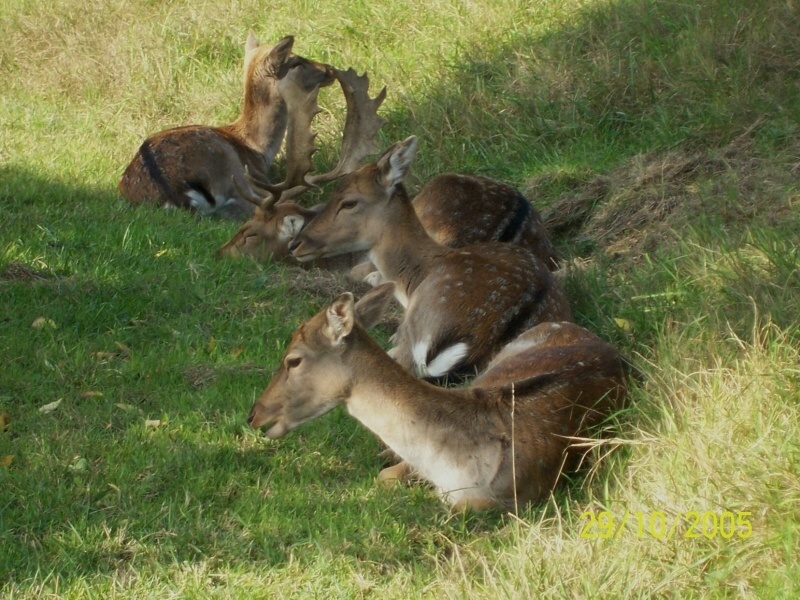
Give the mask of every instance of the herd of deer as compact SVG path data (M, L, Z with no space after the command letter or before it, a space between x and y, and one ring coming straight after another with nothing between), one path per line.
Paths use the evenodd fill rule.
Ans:
M357 302L346 292L297 329L275 376L253 406L247 421L274 439L342 404L401 459L378 475L384 483L416 476L428 481L454 509L516 508L549 495L563 471L574 469L582 457L574 440L588 435L620 408L626 389L625 363L616 349L573 322L569 304L553 271L559 265L539 214L516 189L483 177L449 174L437 176L411 200L403 185L418 145L415 136L393 145L374 163L358 164L379 150L374 140L385 120L376 114L386 90L370 99L368 78L292 54L293 37L286 37L272 47L260 45L251 31L246 44L244 110L233 124L221 127L191 126L165 130L145 140L123 175L118 189L133 203L150 202L248 220L219 253L263 260L313 261L320 267L364 258L349 274L375 286ZM338 80L347 102L339 163L328 173L312 174L318 91ZM387 354L365 331L379 321L393 298L403 306L404 315ZM326 204L304 209L293 200L306 190L338 178L344 179ZM427 381L478 370L479 374L467 388L442 388ZM267 173L285 138L286 180L273 185Z

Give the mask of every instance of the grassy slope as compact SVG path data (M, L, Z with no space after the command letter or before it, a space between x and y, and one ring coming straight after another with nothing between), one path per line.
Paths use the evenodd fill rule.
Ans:
M261 596L269 590L297 597L327 588L334 595L532 595L550 591L568 597L635 595L789 595L800 577L794 556L800 543L800 418L798 233L800 52L798 7L793 2L705 2L701 8L653 0L616 3L552 2L323 3L177 2L58 1L43 15L37 2L1 0L0 95L0 362L0 411L9 411L12 423L0 436L0 458L14 457L0 472L0 588L5 596ZM294 326L329 298L295 286L292 270L212 259L235 226L122 205L113 189L121 170L145 134L181 123L230 121L238 109L241 44L248 26L268 41L292 31L301 54L370 71L376 86L387 84L385 143L416 132L424 143L414 174L420 182L443 170L478 171L516 183L543 206L580 208L581 219L563 228L564 253L579 258L566 281L580 321L621 346L643 372L620 428L622 443L591 476L516 520L493 517L453 518L422 488L376 491L371 480L378 467L375 441L339 411L274 444L246 431L242 419L275 365ZM751 511L754 531L750 539L656 539L627 529L618 540L582 540L583 510L615 512ZM335 94L324 95L319 161L332 161L341 105ZM57 327L30 328L38 316L50 317ZM36 408L60 398L57 411L44 416Z

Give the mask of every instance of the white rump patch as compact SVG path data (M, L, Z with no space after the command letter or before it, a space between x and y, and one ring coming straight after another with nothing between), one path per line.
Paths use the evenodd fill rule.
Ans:
M195 190L190 190L186 192L186 194L190 201L190 205L195 209L202 214L212 214L216 209L207 200L203 194Z
M415 369L421 377L427 375L426 369L427 367L427 356L431 342L430 337L415 343L412 349L412 355Z
M424 377L440 377L446 374L462 360L469 353L469 347L466 343L460 342L447 348L441 352L427 365L417 363L417 369L420 375Z

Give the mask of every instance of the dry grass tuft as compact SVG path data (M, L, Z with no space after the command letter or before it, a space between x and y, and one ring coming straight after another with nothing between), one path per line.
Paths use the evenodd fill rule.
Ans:
M776 164L775 157L763 158L757 153L752 129L721 148L691 152L676 150L637 155L610 173L589 178L555 200L544 216L546 227L557 236L588 241L609 254L628 254L649 251L669 240L675 240L678 231L700 218L719 219L723 225L736 229L743 223L777 224L793 212L793 204L797 199L785 194L786 188L800 189L800 172L790 167L800 153L800 144L795 143L784 151L784 164ZM547 176L542 176L529 187L528 195L535 196L537 188L547 186Z

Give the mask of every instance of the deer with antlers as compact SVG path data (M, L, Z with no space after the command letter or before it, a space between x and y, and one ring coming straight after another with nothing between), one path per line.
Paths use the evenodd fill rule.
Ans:
M253 214L253 206L240 195L238 189L247 185L245 172L263 183L268 183L268 171L282 143L287 127L287 97L293 97L298 89L305 92L329 85L334 81L333 69L329 66L292 54L294 38L288 35L272 47L261 45L250 30L246 44L244 67L244 102L241 114L232 124L219 127L193 125L165 130L146 139L124 172L118 187L122 196L134 203L154 202L166 207L187 208L204 215L215 214L236 219L245 219Z
M422 188L412 201L413 207L428 234L440 244L453 248L458 248L482 242L516 243L528 249L554 271L559 265L557 254L544 226L541 216L526 197L513 187L482 176L449 173L436 176ZM253 194L248 191L241 193L243 197L258 200L256 212L218 252L218 256L248 257L260 262L271 260L290 260L296 263L288 249L289 242L305 225L325 207L321 204L307 209L292 201L282 201L268 204L267 210L260 208L268 194ZM352 272L353 279L359 281L375 271L374 265L362 264Z
M284 182L274 185L260 183L251 178L243 184L237 179L232 180L239 194L255 207L255 213L219 251L217 255L246 256L263 261L290 258L288 245L291 240L313 216L321 210L322 206L306 209L295 203L293 199L313 187L337 179L354 170L365 157L380 151L373 139L386 120L376 114L386 95L385 86L374 99L369 96L369 79L366 73L359 76L352 68L346 71L332 69L334 76L340 85L346 101L346 115L338 163L330 172L309 175L313 167L312 156L317 149L313 143L315 135L311 130L313 118L320 110L317 104L318 88L304 89L297 87L284 89L288 109L286 151L287 174ZM328 261L326 265L341 264L341 261Z
M587 436L620 407L626 390L625 365L617 350L587 330L571 323L545 323L535 326L505 347L468 389L442 389L414 377L391 359L365 331L374 315L365 315L360 303L356 305L351 294L345 293L295 331L276 374L252 407L247 420L254 429L269 426L265 434L272 439L280 438L296 427L344 404L349 412L403 459L400 463L382 471L378 480L388 481L403 478L412 471L432 484L437 492L454 510L501 508L512 511L530 502L541 501L555 487L561 473L576 468L582 455L573 438Z
M438 243L428 235L414 210L402 184L418 145L414 136L389 148L377 162L369 163L347 176L324 209L296 235L289 248L297 260L304 261L350 252L367 251L383 280L395 282L395 296L406 311L395 337L397 344L389 353L404 367L422 377L439 378L452 372L483 368L500 348L521 332L543 321L572 321L571 310L560 286L544 263L523 247L513 244L487 243L452 249Z

